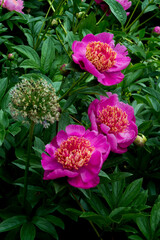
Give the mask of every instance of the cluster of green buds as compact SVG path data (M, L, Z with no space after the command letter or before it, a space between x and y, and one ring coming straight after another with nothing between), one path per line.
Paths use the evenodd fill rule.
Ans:
M60 107L57 101L59 99L56 95L55 90L52 85L52 84L43 79L35 80L31 79L29 80L27 79L23 79L23 80L12 88L10 92L10 101L9 106L12 117L18 120L19 119L23 119L23 122L27 122L27 123L31 121L35 123L35 124L38 123L42 124L46 128L51 124L55 123L54 122L59 120L60 111Z

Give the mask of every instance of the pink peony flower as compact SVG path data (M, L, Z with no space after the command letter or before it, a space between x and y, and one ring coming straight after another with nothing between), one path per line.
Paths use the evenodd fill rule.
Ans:
M96 3L100 5L101 9L105 12L107 11L106 15L108 16L111 12L108 5L102 0L95 0ZM131 1L125 0L115 0L120 3L125 11L129 8L131 7L132 3ZM127 16L131 13L127 12L126 12Z
M113 34L108 33L104 32L96 35L91 34L87 34L81 41L74 41L72 45L73 54L72 57L74 62L80 65L81 68L89 72L95 76L101 84L108 86L116 84L123 80L124 76L121 72L121 70L125 69L129 64L131 60L130 58L126 56L128 52L125 46L118 44L114 47Z
M5 1L1 0L0 1L0 6L2 3L3 1L3 3L2 7L8 9L10 11L16 11L22 13L24 12L22 12L23 6L23 1L21 0L3 0Z
M156 34L160 35L160 26L156 26L153 30L153 32L158 33Z
M110 151L110 146L107 142L105 136L94 131L86 130L83 126L77 125L70 125L66 127L66 131L60 130L55 138L54 137L50 144L47 144L45 150L47 154L42 153L42 166L45 170L44 175L44 180L50 180L62 177L68 177L68 183L75 187L87 189L88 188L94 187L98 184L100 180L98 175L104 162L108 156Z
M88 109L88 113L91 123L91 130L94 130L104 134L107 136L107 140L110 144L111 148L111 152L112 151L116 153L123 153L127 151L127 147L136 139L138 132L137 126L136 126L135 122L136 120L134 115L134 111L133 107L129 105L122 102L119 102L117 94L107 93L109 97L109 98L102 96L101 95L100 100L96 99L91 103Z

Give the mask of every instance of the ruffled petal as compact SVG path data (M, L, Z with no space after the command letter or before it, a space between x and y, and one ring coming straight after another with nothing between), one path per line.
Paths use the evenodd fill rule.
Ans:
M66 128L66 132L68 136L79 136L80 137L84 135L85 133L85 127L80 125L68 125Z
M87 189L95 187L99 184L100 180L98 176L96 176L91 180L88 182L83 182L81 177L80 176L73 178L69 178L68 181L69 184L73 186L78 188Z
M71 171L64 169L56 169L53 171L45 171L44 174L44 178L42 179L47 180L51 180L63 177L67 177L66 176L70 178L73 178L79 175L77 174L79 173Z

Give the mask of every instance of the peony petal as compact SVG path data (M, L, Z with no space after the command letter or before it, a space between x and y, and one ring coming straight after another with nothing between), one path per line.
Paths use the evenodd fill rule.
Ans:
M50 171L54 170L58 168L62 169L63 168L61 164L57 162L58 161L54 158L49 156L44 153L42 153L42 158L41 163L44 170L48 170Z
M44 174L44 178L42 179L47 180L51 180L63 177L67 177L66 176L70 178L73 178L79 175L78 174L77 172L73 172L65 169L56 169L53 171L45 171Z
M119 83L123 80L124 76L119 70L118 72L114 72L108 73L110 72L105 72L101 75L103 75L102 79L100 76L98 79L98 81L102 84L106 86L109 86L114 85Z
M91 181L87 182L83 182L80 176L73 178L69 178L68 181L68 183L74 187L78 188L87 189L95 187L99 184L100 180L98 176L94 177Z
M56 138L58 146L60 146L63 141L67 140L68 136L66 132L64 130L60 130L62 131L59 131Z
M85 133L85 127L80 125L68 125L66 128L66 132L68 136L79 136L80 137L84 135Z
M114 35L110 33L104 32L103 33L97 34L96 37L98 41L109 44L113 49L114 46L114 42L113 37Z

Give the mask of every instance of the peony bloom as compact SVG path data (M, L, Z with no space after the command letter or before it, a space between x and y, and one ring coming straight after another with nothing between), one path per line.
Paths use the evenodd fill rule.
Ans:
M115 94L107 93L109 97L109 98L102 96L101 95L100 100L96 99L91 103L88 110L88 114L91 122L91 130L94 130L104 134L107 136L107 140L110 144L111 148L111 152L112 151L116 153L123 153L127 151L127 148L135 139L137 137L138 131L137 127L135 123L136 120L134 115L134 111L133 107L129 105L122 102L119 102L117 94Z
M110 146L107 142L105 136L94 131L86 130L83 126L77 125L69 125L66 127L66 131L60 130L55 138L54 137L51 143L46 145L45 152L48 154L42 153L42 166L45 170L44 175L44 180L50 180L62 177L68 177L68 183L75 187L87 189L88 188L94 187L98 184L100 180L98 175L101 169L103 163L109 155L110 150Z
M156 26L153 30L153 32L158 34L159 36L160 34L160 26Z
M108 5L102 0L95 0L96 3L100 5L101 9L105 12L107 11L106 15L108 16L110 13L111 12ZM131 1L125 0L115 0L120 3L125 11L129 8L131 7L132 3ZM126 12L127 16L131 13L127 12Z
M23 1L21 0L0 0L0 6L2 3L3 1L3 3L2 7L8 9L10 11L16 11L22 13L24 12L22 12L23 6Z
M81 41L74 41L72 45L73 54L72 57L74 62L80 65L81 68L89 72L95 76L101 84L108 86L116 84L123 80L124 76L121 72L121 70L125 69L129 64L131 60L130 58L126 56L128 52L125 46L118 44L114 47L113 34L108 33L104 32L96 35L91 34L87 34Z

